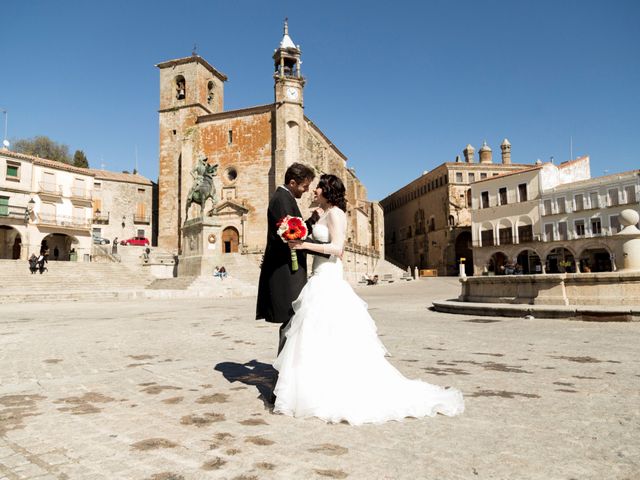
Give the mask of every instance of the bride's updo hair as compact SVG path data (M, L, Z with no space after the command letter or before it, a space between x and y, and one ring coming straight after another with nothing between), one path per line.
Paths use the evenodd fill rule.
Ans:
M346 200L345 196L346 190L344 185L340 178L331 174L324 174L320 176L318 187L322 189L322 193L325 199L332 205L336 206L346 212Z

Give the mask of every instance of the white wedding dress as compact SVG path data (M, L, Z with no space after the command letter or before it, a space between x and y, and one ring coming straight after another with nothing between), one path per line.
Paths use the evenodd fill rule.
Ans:
M274 364L279 376L274 391L276 399L273 411L297 417L315 416L328 422L346 421L351 424L378 423L410 417L434 416L438 413L452 416L464 412L464 402L461 392L406 378L385 359L386 349L378 338L376 326L368 312L366 303L358 297L343 277L342 261L333 254L329 259L314 255L313 274L293 304L295 313L291 320L285 345ZM325 242L332 242L325 249L326 253L341 252L346 228L346 214L334 206L314 225L313 238Z

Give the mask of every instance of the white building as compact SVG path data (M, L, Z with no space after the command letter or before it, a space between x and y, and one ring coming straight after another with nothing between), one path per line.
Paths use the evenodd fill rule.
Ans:
M472 184L472 236L474 255L474 274L500 274L515 271L525 273L548 273L586 271L609 271L616 268L616 242L612 237L619 229L618 215L626 208L639 209L640 189L640 170L590 179L589 157L582 157L557 166L551 163L539 164L532 168L481 180Z
M88 260L91 253L91 234L93 175L87 170L58 162L0 149L0 258L9 259L27 259L32 253L39 254L42 247L49 248L50 260L68 260L76 256L81 260Z
M610 271L613 267L611 260L614 252L606 238L617 233L621 227L618 219L621 211L628 208L638 210L640 195L640 169L632 171L585 180L557 186L543 192L541 196L540 206L542 230L541 240L551 246L557 246L556 251L547 256L548 271L553 272L561 270L562 264L570 263L579 258L578 269L594 271Z

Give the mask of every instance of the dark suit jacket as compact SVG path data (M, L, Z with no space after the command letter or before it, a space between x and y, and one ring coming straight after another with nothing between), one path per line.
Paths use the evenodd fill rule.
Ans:
M267 215L268 225L267 242L260 274L258 295L256 311L256 319L264 319L269 322L278 323L287 323L293 314L291 303L298 297L307 280L307 270L306 251L296 250L299 268L294 273L291 269L291 251L287 244L277 234L277 222L287 215L302 217L294 195L284 188L278 187L270 200Z

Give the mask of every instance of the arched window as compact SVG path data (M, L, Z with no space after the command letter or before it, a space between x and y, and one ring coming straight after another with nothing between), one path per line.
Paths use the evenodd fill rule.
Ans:
M429 230L430 232L435 230L435 217L432 216L430 219L429 226Z
M214 91L215 85L213 81L209 81L207 87L207 103L212 106L214 99Z
M186 98L186 84L185 79L182 75L178 75L175 80L176 92L176 97L178 100L182 100Z

